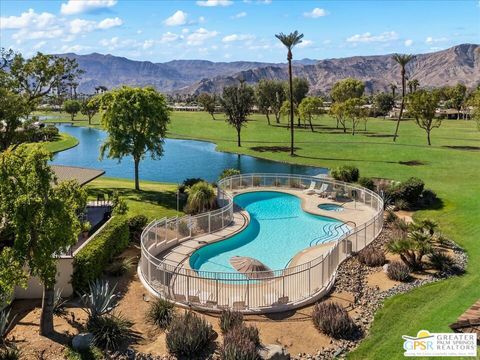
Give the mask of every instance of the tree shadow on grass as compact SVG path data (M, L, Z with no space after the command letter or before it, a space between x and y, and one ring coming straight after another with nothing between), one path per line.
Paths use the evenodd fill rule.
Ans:
M289 153L291 149L289 146L253 146L255 147L250 147L251 150L258 152L270 152L279 153L284 152ZM294 151L300 150L302 149L298 147L294 147Z
M398 162L394 161L374 160L369 160L354 158L341 158L317 157L301 155L297 155L297 157L302 158L318 160L339 161L360 162L384 163L389 164L398 164Z
M127 188L88 188L88 194L96 198L99 195L111 195L114 191L118 191L119 195L131 201L153 204L154 205L159 205L167 209L176 210L176 204L177 198L176 191L169 190L161 191L143 190L137 191L133 189Z

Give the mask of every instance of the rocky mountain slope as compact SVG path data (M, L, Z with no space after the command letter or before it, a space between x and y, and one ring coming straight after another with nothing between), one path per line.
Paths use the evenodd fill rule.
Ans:
M95 86L102 85L112 88L123 84L143 86L152 85L161 91L172 93L192 93L211 92L220 93L225 86L237 83L241 79L253 84L264 78L286 80L288 76L286 64L278 64L242 61L236 62L213 62L201 60L175 60L164 63L154 63L146 61L135 61L124 58L94 53L89 55L62 54L77 59L80 67L86 71L80 83L79 91L89 93L93 92ZM313 93L327 93L336 81L348 77L352 77L365 81L367 92L388 90L390 82L400 84L400 70L389 54L378 56L361 56L317 61L306 59L294 62L294 75L307 78ZM407 68L409 78L418 80L421 86L432 87L451 85L461 82L471 88L480 84L480 44L463 44L445 50L416 56Z

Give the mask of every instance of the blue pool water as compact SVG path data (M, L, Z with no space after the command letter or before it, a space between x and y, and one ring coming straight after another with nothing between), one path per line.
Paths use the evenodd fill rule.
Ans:
M208 142L189 140L166 139L164 145L164 154L161 159L153 160L147 155L140 163L140 180L147 180L180 183L187 178L202 178L208 181L216 181L222 171L226 168L237 168L243 173L283 173L305 175L316 175L320 173L326 174L329 170L324 168L294 165L265 160L249 156L220 152L215 150L216 145ZM90 128L73 126L66 124L58 125L60 132L67 133L79 139L79 145L70 149L56 154L52 162L54 164L61 165L87 167L105 170L105 176L125 178L133 178L134 172L133 158L125 157L120 163L116 160L106 158L99 161L99 148L107 136L106 131ZM232 129L232 140L235 134Z
M305 248L336 239L349 230L348 226L337 220L331 218L314 215L304 212L301 206L301 201L297 196L279 192L263 191L240 194L234 198L234 202L250 213L250 223L244 230L228 239L202 247L195 251L190 258L190 266L194 269L204 271L236 272L229 261L232 256L246 256L255 258L273 270L283 269L296 254Z
M318 207L323 210L329 211L340 212L344 210L344 209L341 205L335 204L320 204Z

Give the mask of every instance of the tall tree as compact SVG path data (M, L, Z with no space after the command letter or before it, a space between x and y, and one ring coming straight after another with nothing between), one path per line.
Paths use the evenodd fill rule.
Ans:
M457 119L460 119L460 113L464 105L466 97L467 89L464 84L460 83L453 87L449 87L445 89L445 93L447 100L446 102L448 107L451 107L457 110Z
M248 120L247 117L251 112L255 101L254 90L243 82L238 86L229 86L224 88L222 97L220 101L225 112L227 123L234 127L237 132L237 145L241 148L241 130L246 124Z
M100 101L99 97L95 96L94 97L84 100L81 105L81 110L80 110L83 115L87 116L89 125L91 125L91 121L94 116L99 112L100 108Z
M212 95L208 93L202 93L197 97L197 101L204 109L204 110L210 114L213 120L215 120L214 113L215 115L215 108L216 102L215 95Z
M472 107L472 119L476 120L478 130L480 130L480 88L476 90L469 96L467 103L467 104Z
M341 80L337 81L332 88L330 94L334 102L343 102L349 99L354 98L360 98L363 96L365 89L365 85L362 81L352 78L348 78Z
M256 103L260 111L266 116L268 124L270 125L270 114L273 113L277 116L276 109L276 104L278 96L278 82L274 80L263 79L259 81L259 82L255 90Z
M323 108L322 110L323 102L319 97L305 97L301 102L298 108L299 115L304 121L308 121L312 132L314 131L312 120L313 118L318 116L323 113Z
M364 102L363 98L350 98L343 102L344 106L344 116L350 120L352 124L352 135L355 135L356 130L359 123L367 117L366 109L363 108Z
M280 111L284 101L285 101L286 97L286 93L284 83L283 81L279 81L273 80L272 87L273 87L274 95L273 100L272 98L271 109L272 112L275 116L275 118L277 125L280 121Z
M121 159L126 156L131 155L134 161L135 190L140 190L139 181L139 164L149 151L152 160L163 156L163 145L169 121L169 110L164 96L151 87L141 88L133 88L124 86L120 89L112 90L102 95L101 100L101 106L104 110L101 123L109 135L101 147L101 157L107 156L111 158Z
M8 149L0 154L0 217L3 223L12 226L14 235L14 243L13 248L16 259L21 259L27 266L31 276L37 276L44 286L40 324L40 334L45 335L53 332L54 287L56 282L57 256L76 243L80 229L79 216L86 204L86 193L77 183L70 181L56 184L55 176L48 164L52 155L40 145L20 145L16 150Z
M394 98L395 100L396 91L397 89L397 85L393 83L392 82L389 86L392 93L393 100Z
M6 149L11 145L18 143L17 129L22 125L21 118L26 116L30 113L30 109L24 96L19 94L14 93L4 87L0 87L0 152Z
M334 117L335 117L337 124L337 129L339 124L343 125L342 126L343 131L345 134L347 129L346 127L347 113L347 109L346 105L344 100L344 102L334 102L330 108L330 114Z
M34 56L25 60L21 54L16 54L11 62L8 73L14 87L17 91L25 94L29 103L33 105L36 101L49 93L54 88L64 84L72 86L81 75L84 72L78 68L76 60L56 56L43 54L39 52Z
M400 110L396 126L395 135L394 133L393 141L395 142L398 135L399 125L402 118L403 113L405 104L406 88L406 66L414 57L413 55L405 54L394 54L392 58L399 65L401 70L402 88L402 98L401 103Z
M375 109L380 115L385 116L387 115L389 111L393 108L394 104L394 98L391 94L387 93L379 93L374 97L373 104Z
M413 92L417 91L418 88L420 84L418 80L419 79L413 79L409 82L411 82Z
M294 108L293 86L292 73L292 61L293 57L292 50L294 46L302 42L304 35L299 33L297 30L287 35L282 33L280 33L275 35L282 43L287 49L287 56L289 75L289 86L290 112L290 120L291 142L291 156L294 156Z
M437 91L420 90L409 95L408 98L407 108L410 115L414 118L417 125L426 131L428 145L431 145L430 133L435 128L441 127L441 119L435 117L436 110L439 104L439 95Z
M304 78L294 78L293 81L293 93L294 105L298 108L302 100L307 96L309 89L309 85L308 81ZM300 117L298 117L298 122L297 124L299 128L301 126L300 121Z
M76 100L66 100L63 105L64 110L71 116L71 121L73 122L77 113L81 110L82 106L80 102Z

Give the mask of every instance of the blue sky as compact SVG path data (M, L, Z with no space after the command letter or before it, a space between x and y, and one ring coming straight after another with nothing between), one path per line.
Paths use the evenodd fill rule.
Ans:
M52 53L73 52L83 54L95 52L127 57L133 59L160 62L176 59L205 59L215 61L249 60L254 61L284 62L286 52L273 34L298 30L305 35L304 42L294 50L294 59L308 58L319 59L359 55L384 54L395 52L410 53L431 52L462 43L480 43L480 0L432 1L350 1L224 0L177 1L91 0L36 1L20 0L1 0L0 5L0 42L2 47L12 48L29 56L37 51Z

